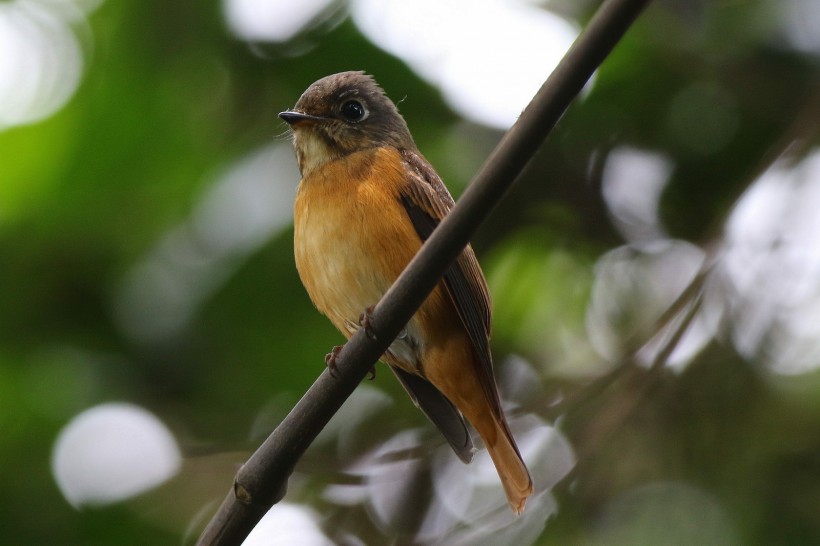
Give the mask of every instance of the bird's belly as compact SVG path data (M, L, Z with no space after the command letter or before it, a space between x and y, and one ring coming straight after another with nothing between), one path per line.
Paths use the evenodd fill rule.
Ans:
M378 302L420 247L421 242L403 208L394 194L367 182L355 184L303 184L297 196L294 215L295 226L294 241L296 265L303 283L313 303L348 338L359 329L359 316L368 308ZM391 346L390 351L401 362L416 368L424 339L417 314L408 324L402 337Z
M301 234L297 231L295 235L299 242L296 252L296 261L300 276L314 304L339 327L344 330L339 321L356 323L360 314L368 307L374 305L388 289L392 281L378 266L378 259L373 257L372 250L365 240L352 240L349 227L340 226L336 229L326 221L319 227L309 227Z

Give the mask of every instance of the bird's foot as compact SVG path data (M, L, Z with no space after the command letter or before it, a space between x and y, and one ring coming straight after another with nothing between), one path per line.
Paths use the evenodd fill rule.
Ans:
M325 359L325 364L328 369L331 376L335 378L337 370L336 359L343 346L334 346L330 353L326 354Z
M373 341L377 341L377 337L375 333L370 324L370 316L373 312L374 306L367 307L363 313L362 312L359 318L359 324L365 331L366 336ZM375 376L375 373L372 375Z
M368 380L374 380L376 376L376 370L375 363L368 373Z

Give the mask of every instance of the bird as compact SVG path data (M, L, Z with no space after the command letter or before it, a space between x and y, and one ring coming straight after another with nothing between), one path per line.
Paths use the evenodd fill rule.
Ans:
M308 86L293 108L278 114L289 126L301 175L294 206L294 253L297 272L313 304L348 339L363 327L368 329L367 316L455 203L437 172L420 152L401 113L372 76L358 70L328 75ZM415 403L438 428L462 462L469 463L475 451L465 420L476 430L493 461L512 511L520 516L534 485L505 417L493 371L489 342L491 330L491 302L487 284L472 247L467 245L382 357ZM339 346L325 359L332 372Z

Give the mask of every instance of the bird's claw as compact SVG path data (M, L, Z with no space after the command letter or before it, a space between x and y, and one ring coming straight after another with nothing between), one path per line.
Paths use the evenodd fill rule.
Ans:
M375 333L370 324L370 316L373 312L374 306L367 307L363 313L362 312L359 318L359 324L365 331L366 336L373 341L377 341L377 337Z
M325 364L328 369L331 376L335 378L337 374L337 370L336 359L343 346L334 346L330 353L326 354L325 359Z

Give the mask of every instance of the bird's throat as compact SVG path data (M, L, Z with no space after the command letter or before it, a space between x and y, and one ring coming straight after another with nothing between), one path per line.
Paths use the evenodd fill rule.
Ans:
M313 171L329 162L340 158L342 154L334 145L313 130L303 130L295 132L294 141L294 145L301 174L303 178L308 177Z

